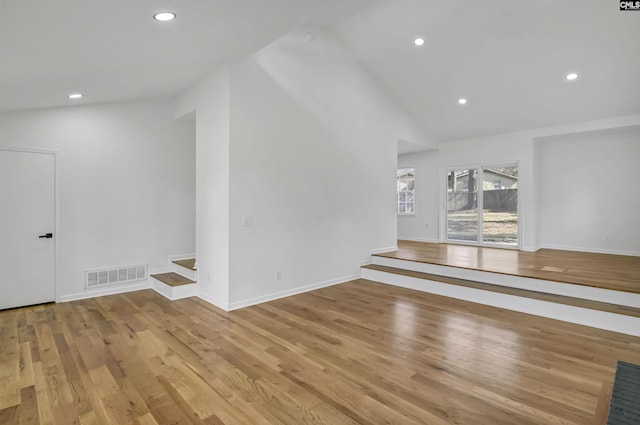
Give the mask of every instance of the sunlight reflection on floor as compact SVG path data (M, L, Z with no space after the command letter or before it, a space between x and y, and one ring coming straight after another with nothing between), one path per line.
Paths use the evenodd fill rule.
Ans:
M415 336L416 322L416 305L410 301L402 300L397 300L394 304L395 311L394 312L394 334L403 337L408 337L410 338Z
M506 382L518 376L517 371L521 353L520 335L504 326L476 322L470 318L458 315L447 315L442 327L446 334L445 339L445 361L473 369L481 368L485 370L490 369L497 380Z

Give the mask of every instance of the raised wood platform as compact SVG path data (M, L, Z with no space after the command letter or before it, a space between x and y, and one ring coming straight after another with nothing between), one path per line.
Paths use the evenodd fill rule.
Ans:
M362 268L369 270L374 270L417 278L487 291L517 296L544 301L618 314L631 316L640 318L640 308L636 308L614 304L600 302L578 298L552 294L541 292L484 283L413 271L391 267L371 264Z
M417 242L398 240L398 251L376 254L375 256L495 273L581 285L640 294L640 257L544 249L534 252L460 245Z
M640 258L635 257L550 250L535 253L468 246L399 241L399 250L372 255L372 265L361 267L361 278L473 302L633 335L640 337Z

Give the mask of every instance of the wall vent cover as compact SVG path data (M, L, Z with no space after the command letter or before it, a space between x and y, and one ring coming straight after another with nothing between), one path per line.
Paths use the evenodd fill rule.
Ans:
M114 268L86 270L85 273L85 288L88 289L105 286L142 281L147 279L147 265L133 265Z

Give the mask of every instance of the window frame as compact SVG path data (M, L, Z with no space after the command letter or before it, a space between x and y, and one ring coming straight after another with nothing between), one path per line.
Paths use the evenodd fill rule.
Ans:
M404 167L402 168L397 168L396 181L396 214L399 216L411 216L416 215L415 183L416 181L416 167ZM401 190L399 187L399 183L404 182L409 182L413 181L413 189L407 190ZM412 201L407 203L406 198L408 194L412 194ZM412 211L406 212L406 205L412 205ZM400 208L402 203L405 207L405 211L401 213ZM405 193L405 200L401 202L401 193ZM410 174L414 176L411 178L406 178ZM404 178L401 172L404 172Z
M477 197L477 208L478 212L477 221L477 235L478 237L476 241L468 241L460 239L450 239L448 231L448 213L447 196L449 192L449 172L457 170L469 170L476 169L480 180L484 181L484 170L499 167L518 167L518 178L521 174L521 164L519 160L513 160L511 161L488 162L469 164L453 165L449 165L441 167L441 175L445 184L443 185L441 180L441 189L444 185L444 190L440 189L440 198L441 204L440 209L441 213L439 235L439 240L445 243L464 245L480 246L519 250L524 246L523 241L523 223L525 222L522 201L523 193L521 189L521 183L518 179L517 186L518 191L516 200L518 221L517 238L517 244L513 245L509 244L489 242L484 240L482 231L484 210L483 200L484 184L482 183L476 184L478 196ZM455 187L455 182L452 183Z

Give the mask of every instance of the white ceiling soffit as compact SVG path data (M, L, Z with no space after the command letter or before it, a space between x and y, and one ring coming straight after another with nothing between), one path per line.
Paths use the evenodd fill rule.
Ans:
M330 26L371 0L131 0L90 1L84 0L0 0L0 111L38 108L71 104L66 96L73 92L82 92L86 97L80 102L103 102L156 97L176 94L221 64L247 56L303 23L310 21ZM158 23L151 18L154 13L163 10L175 11L177 19L170 23Z
M337 25L333 30L354 53L368 70L429 134L439 141L445 141L640 113L640 56L638 48L640 37L640 12L621 12L617 0L393 0L380 0ZM575 71L580 75L576 81L565 81L564 75ZM412 41L419 36L425 39L424 47L415 47ZM469 99L466 105L457 104L460 97Z
M426 146L422 144L412 142L401 139L398 139L397 150L398 155L401 155L426 151L437 149L431 146Z

